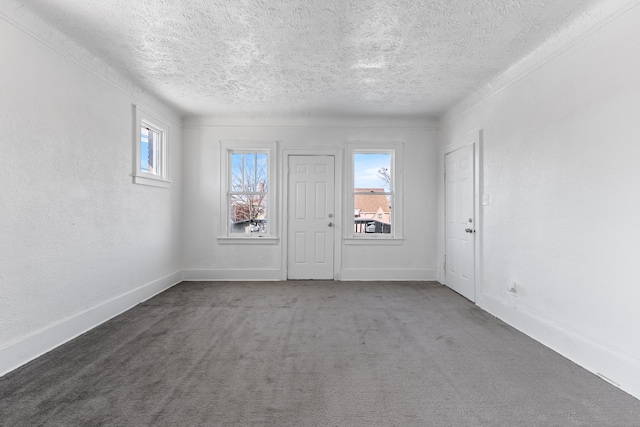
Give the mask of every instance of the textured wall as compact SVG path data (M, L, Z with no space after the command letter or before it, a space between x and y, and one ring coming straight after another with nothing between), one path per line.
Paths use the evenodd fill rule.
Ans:
M132 184L132 104L138 101L123 88L109 83L94 71L100 69L100 61L94 58L95 68L89 72L83 64L69 60L45 44L53 39L40 40L0 18L0 57L5 58L0 69L0 195L0 350L88 311L180 269L180 172L181 132L174 115L167 117L172 127L172 175L174 182L171 190ZM147 106L154 110L158 104Z
M640 57L636 54L640 40L640 8L636 7L597 31L537 70L470 110L447 115L443 131L443 144L455 143L471 130L484 129L484 194L490 195L490 205L483 207L485 221L483 226L485 275L480 304L592 370L612 379L640 397L640 319L638 308L640 285L637 272L640 249L640 233L635 225L640 214L639 120L640 102ZM517 294L506 291L511 280L517 281Z

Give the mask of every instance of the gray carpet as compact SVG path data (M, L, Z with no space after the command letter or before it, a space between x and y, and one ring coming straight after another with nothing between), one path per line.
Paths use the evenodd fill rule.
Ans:
M501 322L441 285L423 282L276 282L246 283L184 282L0 379L0 426L261 426L640 426L640 402Z

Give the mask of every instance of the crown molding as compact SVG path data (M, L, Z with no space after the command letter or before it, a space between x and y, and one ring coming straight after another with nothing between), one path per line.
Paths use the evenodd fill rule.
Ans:
M112 67L71 38L32 12L24 2L0 0L0 18L73 63L106 82L113 87L155 113L164 117L176 124L181 126L182 119L180 110L160 100L152 94L137 85L129 78Z
M445 124L451 122L461 115L473 109L488 99L508 88L551 61L558 56L614 20L640 5L640 0L603 0L592 7L569 23L528 54L516 62L504 71L487 82L482 86L462 100L445 111L440 117L440 123Z
M428 117L408 116L369 116L347 115L340 116L324 115L313 116L309 115L269 116L231 115L219 115L215 116L189 116L184 118L183 124L184 128L195 127L315 127L322 128L326 127L339 128L411 128L437 130L439 126L437 119Z

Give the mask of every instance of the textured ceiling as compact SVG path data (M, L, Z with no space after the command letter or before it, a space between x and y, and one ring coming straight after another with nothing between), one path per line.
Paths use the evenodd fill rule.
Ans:
M521 58L599 0L533 1L525 0L215 0L30 0L23 5L142 87L177 108L186 115L245 114L285 114L414 115L437 116L454 103Z

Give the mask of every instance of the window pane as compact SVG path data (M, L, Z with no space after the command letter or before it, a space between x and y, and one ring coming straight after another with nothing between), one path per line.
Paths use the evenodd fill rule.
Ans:
M148 129L142 125L141 130L140 152L141 170L142 172L149 173L149 163L148 165L149 152Z
M231 192L264 192L268 191L268 155L265 153L231 153Z
M160 149L161 145L161 134L158 132L148 128L145 126L141 126L140 154L141 168L142 172L154 175L160 175L160 158L161 154Z
M253 153L249 154L244 154L244 184L245 186L244 191L256 191L256 176L257 174L255 158L256 154Z
M354 153L354 192L361 192L374 193L383 192L391 192L391 153Z
M265 153L257 153L256 158L257 174L256 181L258 184L258 190L256 191L264 192L268 191L268 155Z
M231 153L231 191L244 191L243 166L243 154L237 153Z
M360 195L356 194L354 197L354 233L391 233L391 224L392 196L381 194Z
M230 233L235 234L259 234L266 233L267 229L267 195L239 195L235 194L230 196L229 200L230 216Z

